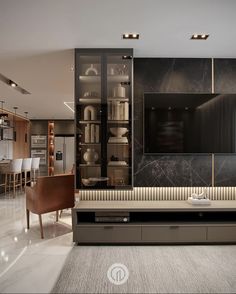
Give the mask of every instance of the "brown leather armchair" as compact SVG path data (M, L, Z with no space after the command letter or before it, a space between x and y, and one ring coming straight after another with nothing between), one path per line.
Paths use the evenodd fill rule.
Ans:
M27 227L29 230L30 216L30 212L34 213L39 215L40 228L41 232L41 238L44 238L43 232L42 219L42 214L57 211L57 221L58 219L58 211L63 209L70 208L74 207L75 202L74 181L74 175L69 174L67 175L62 175L39 177L37 180L37 182L34 187L30 187L26 186L26 209L27 223Z

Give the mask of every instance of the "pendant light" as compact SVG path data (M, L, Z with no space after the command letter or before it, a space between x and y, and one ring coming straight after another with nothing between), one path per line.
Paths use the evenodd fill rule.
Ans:
M25 138L25 143L29 142L28 141L28 132L27 134L28 130L28 126L26 129ZM24 112L25 114L25 118L28 119L28 112Z
M19 107L13 107L15 114L13 117L13 139L16 143L16 120L15 122L16 116L16 112L18 108Z
M0 121L0 128L4 128L5 125L5 128L8 124L7 120L5 119L9 116L5 113L4 114L3 103L4 105L5 101L0 101L1 105Z

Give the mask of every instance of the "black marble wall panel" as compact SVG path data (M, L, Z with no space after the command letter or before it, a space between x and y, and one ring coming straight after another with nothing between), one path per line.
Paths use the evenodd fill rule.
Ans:
M215 93L236 93L236 59L214 59L214 71L215 89Z
M179 93L183 92L187 93L211 93L211 59L157 58L135 58L134 61L134 186L152 187L159 186L211 186L211 156L195 155L189 155L183 156L179 155L159 156L143 155L143 98L144 92L172 92Z
M222 186L229 187L236 186L236 156L234 155L219 155L215 156L215 186Z
M214 59L214 69L215 91L217 93L229 93L231 94L236 93L236 59ZM215 155L215 186L236 186L236 155L232 154L233 155Z

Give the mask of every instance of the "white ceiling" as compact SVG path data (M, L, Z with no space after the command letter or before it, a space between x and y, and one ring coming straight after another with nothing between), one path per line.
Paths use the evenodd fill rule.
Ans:
M13 106L18 106L21 114L28 110L30 118L73 118L73 114L62 102L67 101L73 101L74 83L71 68L73 64L73 48L92 48L105 47L114 48L129 47L134 48L135 57L225 57L236 58L236 0L230 0L0 0L0 72L14 81L33 94L29 95L22 95L0 81L0 98L6 100L6 108L11 110ZM194 33L210 33L208 41L190 41L189 36ZM136 32L140 34L140 40L121 40L121 34L125 32Z

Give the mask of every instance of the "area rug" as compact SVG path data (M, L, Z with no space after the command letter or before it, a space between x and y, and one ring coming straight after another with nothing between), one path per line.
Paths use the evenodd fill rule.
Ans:
M71 251L66 261L62 271L52 291L54 293L236 293L236 246L220 246L215 246L75 246ZM128 272L114 269L114 264L124 265ZM110 270L113 264L113 271ZM112 279L109 277L112 273Z

